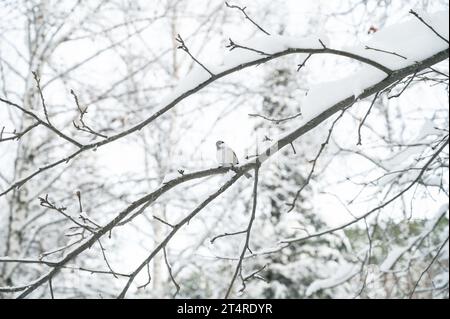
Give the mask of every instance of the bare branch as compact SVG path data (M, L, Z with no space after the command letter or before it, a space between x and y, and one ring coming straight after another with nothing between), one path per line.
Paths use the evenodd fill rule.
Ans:
M40 84L40 79L37 74L36 72L32 71L32 73L36 82L36 86L38 90L41 100L42 105L47 123L51 126L53 126L50 121L48 113L47 108L43 94Z
M409 296L409 298L412 298L422 278L428 271L435 262L439 256L441 252L449 240L449 236L447 236L446 240L442 243L438 250L436 254L428 265L425 269L421 274L415 284L414 287Z
M284 244L291 244L297 242L301 242L313 238L318 237L338 231L343 229L364 219L375 212L379 211L393 202L399 198L408 191L420 181L425 173L428 169L434 162L439 155L448 145L449 141L448 136L446 140L439 148L430 158L420 170L416 178L411 182L403 189L395 195L390 198L380 205L370 210L364 214L356 218L351 221L340 226L336 227L323 231L300 238L289 239L283 240L279 243ZM284 246L284 248L288 246Z
M310 53L301 64L298 65L297 72L301 70L300 69L304 67L306 63L310 58L312 55L312 53Z
M113 142L140 130L167 112L180 102L215 81L227 75L251 66L260 64L285 55L301 53L334 54L351 58L373 66L392 76L379 83L380 86L385 84L390 85L398 80L409 74L411 67L407 67L400 70L395 71L395 76L393 76L393 71L374 61L348 52L331 49L304 49L300 48L292 49L292 48L262 58L239 65L215 75L194 88L183 93L145 120L129 129L115 135L109 137L99 142L83 145L66 136L40 119L31 112L10 101L0 98L0 101L18 108L23 112L35 118L42 124L54 131L65 139L70 140L71 143L77 145L80 149L64 158L47 165L43 167L26 177L18 181L4 191L0 193L0 196L7 194L15 188L20 186L37 175L51 168L59 165L79 155L83 152L91 149L95 149L99 147ZM415 69L423 70L424 66L428 67L438 62L448 58L448 48L423 61L415 65ZM395 81L390 80L395 79Z
M246 282L254 278L260 279L261 280L265 281L267 280L258 274L263 271L267 266L268 265L264 265L264 266L248 275L244 277L241 272L240 276L242 282L242 286L239 291L241 294L246 288Z
M290 117L289 117L277 119L267 117L263 115L257 114L248 114L248 116L253 117L259 117L271 122L275 122L275 124L279 124L283 122L291 120L296 118L302 116L302 113L300 112Z
M185 44L184 40L181 38L180 34L178 34L176 39L175 40L181 44L178 47L178 49L180 49L186 52L191 58L193 60L199 65L206 71L210 74L211 78L212 77L216 76L198 60L191 54L188 48Z
M72 144L80 148L84 147L83 146L83 145L66 135L52 125L41 119L35 114L32 112L22 107L15 103L0 97L0 101L6 104L14 107L18 109L27 115L33 118L46 127L62 138L66 140Z
M51 296L51 299L54 299L54 294L52 284L52 282L51 277L48 282L49 284L49 288Z
M240 231L229 233L224 233L216 236L211 239L210 242L211 244L215 242L214 241L220 238L228 236L232 236L242 234L247 232L247 230L242 230L244 231Z
M407 88L412 82L417 73L416 71L410 78L409 80L399 93L396 94L388 97L388 99L397 98L401 96L405 91Z
M65 255L58 263L58 265L48 272L22 289L23 293L18 297L22 298L28 295L59 272L64 265L94 244L96 240L105 234L109 233L112 229L132 212L142 206L143 204L155 201L160 196L177 185L192 179L221 174L228 172L229 168L216 168L183 175L165 184L153 192L142 197L134 202L123 210L112 220L94 234L84 240ZM354 103L354 97L350 96L331 106L323 112L283 137L276 142L277 148L270 147L257 158L261 164L285 146L312 129L337 112L346 108ZM140 271L153 257L156 253L162 249L165 245L180 228L192 218L208 204L228 188L247 171L253 168L256 163L250 163L240 166L239 172L219 189L219 191L212 195L199 206L190 214L179 223L175 227L166 238L138 268L130 275L130 279L119 297L124 297L126 292L136 276ZM406 67L396 71L390 76L371 87L366 89L359 97L364 98L384 89L402 78L420 70L422 70L448 57L448 49L447 49L413 66ZM184 94L164 108L164 111L157 112L157 115L152 116L152 121L180 101L199 89L195 89L188 94ZM107 140L89 145L89 147L101 146L121 137L116 135L107 139ZM417 180L420 180L426 169L437 156L440 151L444 148L445 144L430 160L422 172L418 176ZM400 193L372 211L379 210L403 194ZM416 183L412 183L403 193L410 189ZM72 154L69 160L80 153ZM314 236L321 236L320 232ZM120 136L126 136L123 132ZM53 162L52 167L57 166ZM366 216L371 213L369 211Z
M153 214L153 218L158 221L172 228L176 227L175 226L169 223L158 217L154 215Z
M131 273L130 277L118 298L124 298L131 284L134 280L137 275L154 257L161 249L163 249L179 229L180 229L199 213L200 211L221 194L237 181L242 175L237 174L216 191L215 193L211 195L204 201L199 205L189 214L178 223L175 226L171 231L165 238L151 253L136 269L136 270Z
M170 266L167 255L166 248L165 246L163 249L164 260L168 270L171 280L175 286L176 287L176 291L173 295L173 298L175 298L177 294L178 294L180 290L180 286L179 285L176 281L173 275L171 266Z
M81 131L83 131L103 138L107 138L107 136L98 132L95 131L87 125L84 121L84 116L87 112L87 107L84 107L80 106L79 101L77 96L73 90L70 91L70 92L74 98L76 104L80 115L78 120L80 124L78 124L74 121L72 122L75 128Z
M326 51L327 47L326 46L321 39L318 39L318 40L322 46L324 50L325 49Z
M407 58L405 56L398 54L397 53L388 51L375 48L367 46L365 46L365 49L368 50L372 50L385 53L397 56L406 60Z
M449 44L449 40L446 39L442 36L430 25L426 22L425 22L423 18L419 16L420 15L413 10L410 10L409 13L413 15L418 19L434 33L440 38L448 44Z
M54 210L58 212L75 224L79 227L93 233L96 231L90 227L84 224L82 224L77 221L71 216L65 213L66 207L58 207L51 203L49 199L48 200L48 195L47 193L45 197L39 197L41 207L45 207Z

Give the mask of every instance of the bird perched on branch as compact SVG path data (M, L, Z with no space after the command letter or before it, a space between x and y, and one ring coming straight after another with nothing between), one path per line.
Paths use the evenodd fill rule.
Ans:
M231 167L233 168L234 166L239 164L239 161L234 151L222 141L218 141L217 140L216 145L217 150L216 155L217 160L220 166L225 167ZM244 174L247 178L251 178L252 177L249 173L244 173Z

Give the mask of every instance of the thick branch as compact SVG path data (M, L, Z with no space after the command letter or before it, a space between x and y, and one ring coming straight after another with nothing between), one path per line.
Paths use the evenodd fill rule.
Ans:
M230 169L221 167L197 172L181 176L165 184L153 192L142 197L120 212L115 218L93 235L71 251L62 259L57 263L61 266L54 268L46 274L29 285L19 297L21 298L25 297L50 278L59 272L60 268L94 244L96 240L113 229L119 223L133 211L142 205L150 201L154 201L164 193L176 186L189 180L213 175L226 173ZM337 112L345 108L354 102L353 94L332 106L305 124L299 127L279 140L257 157L258 162L263 163L269 158L281 149L312 129ZM399 80L413 73L427 68L435 64L448 58L449 50L446 49L423 61L411 66L406 67L395 72L390 76L371 87L366 89L359 97L364 98L384 89ZM221 188L222 192L229 187L246 172L255 167L255 162L249 162L239 167L238 173L228 182ZM196 215L198 211L195 211L182 221L186 222ZM213 198L209 198L205 206L216 197L220 194L216 194ZM175 227L172 231L176 232L179 228ZM95 144L106 143L106 140ZM315 237L322 235L319 232ZM176 100L182 100L181 96ZM343 227L334 229L342 229Z

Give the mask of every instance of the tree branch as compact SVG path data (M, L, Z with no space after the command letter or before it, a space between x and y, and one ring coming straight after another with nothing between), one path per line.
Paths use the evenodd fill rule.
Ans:
M213 175L226 173L230 169L222 167L186 174L168 182L153 192L142 197L134 202L123 210L112 220L90 237L86 239L79 245L66 254L66 256L59 261L57 266L25 287L26 287L19 298L24 298L44 283L50 278L57 274L64 265L94 244L97 239L110 231L133 211L148 202L153 202L163 194L177 185L189 180ZM294 130L277 141L256 158L261 164L287 145L315 127L334 114L350 105L355 101L353 95L333 105L306 123ZM414 65L403 68L396 71L390 76L369 88L365 89L360 96L361 99L369 96L388 87L397 81L415 72L422 70L448 58L449 50L446 49ZM214 194L203 203L181 222L181 226L177 224L170 234L170 238L166 239L166 243L184 223L186 223L200 211L205 206L229 187L246 172L255 167L255 162L250 162L240 166L240 170L235 174L231 180L224 184L218 192ZM137 274L146 264L145 261L130 277L131 280L120 296L124 297L129 286ZM315 234L313 237L341 229L348 225L344 225L330 230ZM115 136L101 142L91 145L105 144L120 137ZM157 247L157 251L151 254L148 258L150 261L156 253L166 244L163 242ZM175 100L167 105L175 105L180 100L186 97L187 92ZM399 195L374 210L378 210L392 202L402 194ZM306 240L303 238L291 241L295 241ZM438 154L435 154L432 158L433 161ZM423 170L418 179L424 174ZM190 96L193 91L188 91ZM405 193L412 185L404 191ZM72 153L72 157L77 156ZM58 165L54 163L50 165ZM373 213L369 212L366 215ZM156 114L163 114L159 112Z
M229 8L236 9L242 12L246 19L248 20L254 25L261 31L265 34L270 36L270 33L269 33L265 30L252 19L249 17L245 11L246 9L246 7L240 7L236 5L231 5L227 2L225 2L226 6Z
M178 47L178 49L180 49L186 52L191 58L193 60L199 65L207 72L209 73L211 77L212 77L216 76L198 60L191 54L188 48L185 44L183 39L181 38L180 34L178 34L176 39L175 40L181 44Z
M408 186L392 197L380 205L367 212L361 216L358 217L349 222L337 227L300 238L288 239L280 241L281 244L289 244L301 242L309 239L322 236L326 234L332 233L345 228L360 221L364 219L373 213L378 211L382 209L399 198L408 191L421 180L422 176L423 176L430 166L444 149L448 146L449 141L448 136L446 140L439 148L431 157L420 170L419 174L417 176Z
M83 146L82 144L76 141L63 133L52 125L43 120L37 116L37 115L30 111L22 107L15 103L0 97L0 101L6 104L14 107L18 109L25 114L33 118L40 124L41 124L46 127L52 131L57 135L62 138L81 149Z

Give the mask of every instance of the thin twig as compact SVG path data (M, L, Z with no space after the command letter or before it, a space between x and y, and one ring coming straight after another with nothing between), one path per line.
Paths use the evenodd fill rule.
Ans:
M81 271L88 272L92 274L97 274L114 275L114 274L121 277L125 277L129 278L130 276L131 275L117 272L112 273L111 271L101 270L97 270L81 267L63 266L61 267L63 268L72 269Z
M388 99L397 98L401 96L405 90L406 90L413 80L417 73L418 72L414 72L411 76L407 83L406 84L399 93L388 97Z
M81 198L81 193L78 189L76 192L76 195L78 199L79 207L79 211L80 213L84 211L83 210Z
M138 286L138 289L145 289L151 282L152 276L151 278L150 266L148 262L146 267L147 269L147 282L142 285Z
M250 279L254 277L261 272L268 266L266 265L264 265L264 266L243 278L244 281L248 281Z
M98 242L100 246L103 257L104 260L108 268L113 276L117 279L119 277L116 274L116 273L112 268L109 263L105 253L105 249L102 244L99 238L98 241Z
M173 275L171 266L170 266L167 255L166 248L165 246L163 249L163 252L165 263L167 267L169 274L170 277L172 282L175 286L176 287L176 291L173 295L173 298L175 298L177 294L178 294L180 290L180 286L179 285L176 281Z
M153 214L153 218L158 221L172 228L176 227L175 226L169 223L158 217L154 215Z
M305 66L306 62L309 60L312 55L312 53L310 53L301 64L298 65L297 72L300 71L301 68Z
M302 114L301 112L298 113L289 117L277 119L267 117L263 115L253 113L249 114L248 115L248 116L253 117L258 117L268 121L273 122L276 124L280 124L280 123L294 119L303 115Z
M241 294L246 288L246 282L253 278L256 278L265 281L267 280L258 274L264 270L267 266L268 265L264 265L264 266L259 269L258 269L249 275L248 275L244 277L241 271L240 275L242 283L242 286L240 290L239 291Z
M240 7L236 5L231 5L227 2L225 2L226 6L229 8L236 9L242 12L246 19L248 20L254 25L261 31L265 34L270 36L270 33L269 33L265 30L252 19L249 17L245 11L246 9L246 7Z
M74 121L72 122L75 128L81 131L82 131L104 138L109 138L105 135L95 131L84 122L84 116L87 112L87 107L82 107L80 106L78 97L75 93L74 90L71 89L70 93L74 98L77 107L80 115L79 118L79 122L81 125L78 124Z
M449 78L449 75L444 73L445 72L442 72L430 66L429 69L436 73L437 73L447 78Z
M426 22L425 22L423 18L419 16L420 15L413 10L410 10L409 13L412 14L418 19L425 25L430 29L440 38L448 44L449 44L449 40L446 39L442 36L430 25Z
M368 50L372 50L385 53L397 56L406 60L408 58L404 56L394 52L384 50L371 47L367 46L365 46L365 49Z
M49 125L53 126L50 121L48 113L47 108L42 90L40 84L40 79L36 72L34 71L32 71L32 73L36 82L36 86L38 90L40 97L46 120Z
M58 207L49 201L48 195L47 193L45 197L38 197L41 206L44 207L54 210L58 212L75 224L79 227L88 231L92 233L96 232L88 226L80 223L77 221L71 216L65 213L66 207Z
M23 107L15 103L5 99L1 98L0 97L0 101L6 104L14 107L18 109L25 114L33 118L46 127L62 138L73 144L82 150L83 146L83 145L75 140L66 135L52 125L41 119L41 118L31 111L26 109Z
M249 244L251 231L256 214L257 199L258 181L258 176L260 164L258 161L255 169L255 173L253 191L253 203L252 210L249 222L246 231L246 236L244 246L242 250L233 276L229 285L226 293L224 299L228 298L232 290L235 281L237 277L242 271L242 263L246 252L249 248Z
M231 51L237 48L238 48L250 51L263 55L267 56L271 56L271 54L269 54L260 50L245 46L235 43L230 37L229 39L229 43L224 47L229 48L230 52Z
M296 150L292 141L290 144L294 154L297 154Z
M66 136L43 121L39 119L36 115L13 102L4 99L0 97L0 101L18 108L23 112L33 117L65 139L78 146L80 149L64 158L51 163L45 166L16 182L0 193L1 197L19 187L36 176L49 169L67 162L71 159L76 157L88 150L95 149L99 147L113 142L124 137L139 131L144 127L148 125L174 107L180 102L215 81L225 76L243 69L269 61L289 54L302 53L332 54L340 56L344 56L370 65L384 72L389 75L393 75L393 71L377 62L361 56L345 51L330 49L321 49L289 48L289 49L279 52L268 57L264 57L232 67L204 81L194 88L181 94L177 97L147 118L127 130L120 132L102 141L89 144L83 145ZM370 90L366 92L372 94L382 87L386 87L390 85L407 74L411 74L411 66L395 71L395 76L387 78L380 82ZM423 69L444 60L448 58L448 48L424 60L416 67ZM341 100L342 104L347 100Z
M73 242L71 242L64 246L56 248L51 251L47 251L40 254L39 258L42 259L50 255L60 252L64 251L69 248L79 243L84 239L82 238L79 239ZM56 265L55 267L57 267Z
M185 44L184 40L181 38L180 34L178 34L176 39L175 40L181 44L178 47L178 49L180 49L186 52L191 58L193 60L199 65L206 71L210 74L211 78L212 77L216 76L204 65L191 54L188 48Z
M410 300L412 298L421 280L425 273L427 273L431 266L432 266L439 256L442 250L448 242L449 241L449 237L448 235L445 241L444 241L438 250L438 251L426 268L421 274L414 287L412 291L409 296Z
M375 103L377 98L378 98L379 92L377 92L374 97L371 103L369 108L364 117L361 121L358 128L358 140L357 145L362 145L361 129L370 113Z
M27 296L59 272L61 267L75 258L94 244L97 239L108 233L132 212L148 202L153 202L163 194L177 185L196 178L225 173L230 170L222 168L215 168L184 175L157 189L153 192L139 198L123 210L96 233L69 252L59 261L59 265L23 288L23 292L17 298L23 298ZM219 78L236 71L259 63L263 63L271 59L265 58L256 60L229 70L213 79L206 81L196 88L185 93L166 105L157 112L142 122L125 131L111 137L104 141L87 145L77 152L57 162L47 165L47 169L63 163L78 155L83 151L107 144L141 129L172 108L182 100ZM387 87L399 79L403 78L418 69L424 69L448 58L448 49L445 49L413 66L409 66L396 71L395 73L365 90L362 97L367 97ZM303 135L346 106L352 103L353 98L349 97L338 102L306 124L301 126L277 141L278 150ZM218 193L212 195L199 207L183 220L185 223L192 218L205 206L234 183L243 174L236 174L232 179L223 185ZM130 276L130 280L121 295L122 298L139 271L145 266L149 260L145 260ZM34 172L31 177L27 177L16 183L14 187L2 192L0 196L7 193L18 185L38 174ZM383 208L398 197L395 197L376 208ZM276 151L270 152L271 147L263 154L268 154L267 158L271 155L276 154ZM296 50L290 50L289 53L285 52L279 53L276 57L296 52ZM254 166L246 163L243 167L247 170ZM158 245L155 253L161 249ZM424 172L418 175L419 180ZM432 157L433 161L438 153ZM165 244L172 237L166 239ZM149 259L153 259L153 252ZM320 53L326 53L322 49ZM175 232L171 232L171 237L179 228ZM262 157L263 161L267 159ZM37 171L41 172L46 169Z
M319 38L318 40L322 46L324 48L322 49L327 49L326 45L323 43L323 41Z
M41 124L38 122L36 122L34 123L22 131L17 133L15 129L13 132L5 132L3 129L2 131L0 134L0 142L3 142L11 140L18 140L22 137L27 133L31 131L31 130ZM12 136L3 138L3 134L12 134ZM4 129L5 127L2 128Z

